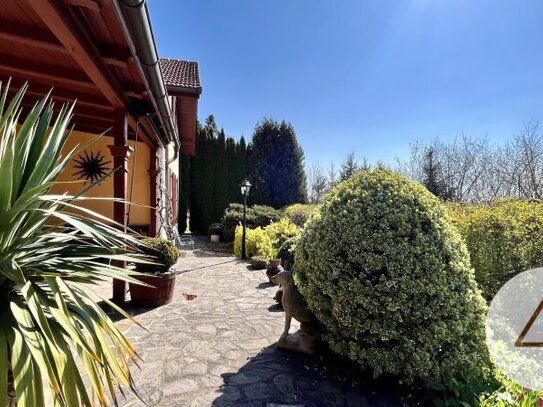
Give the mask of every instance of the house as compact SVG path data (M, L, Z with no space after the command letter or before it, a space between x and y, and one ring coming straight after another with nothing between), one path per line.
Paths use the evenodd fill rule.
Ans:
M77 193L91 181L113 172L89 193L94 196L104 196L126 199L140 205L132 207L122 202L88 201L89 207L123 225L133 227L149 235L169 235L177 213L178 175L178 154L194 155L197 107L201 88L197 63L177 60L159 60L149 15L145 0L4 0L0 9L0 80L5 84L11 77L12 96L25 82L30 83L24 102L29 107L52 88L56 110L64 103L77 100L72 121L73 127L67 148L77 145L85 145L59 180L71 182L55 185L55 192ZM115 281L112 295L117 302L124 300L126 289L124 283ZM106 135L88 145L101 133Z

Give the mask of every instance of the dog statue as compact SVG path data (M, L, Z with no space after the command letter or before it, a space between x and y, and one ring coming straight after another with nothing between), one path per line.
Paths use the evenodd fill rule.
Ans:
M272 278L273 283L281 285L282 294L280 299L285 312L285 325L284 330L278 341L277 346L284 349L298 351L312 355L314 352L314 344L320 332L318 321L309 309L305 300L297 288L294 283L293 274L291 271L282 270ZM289 332L292 318L296 319L300 324L300 330L294 334L289 336Z

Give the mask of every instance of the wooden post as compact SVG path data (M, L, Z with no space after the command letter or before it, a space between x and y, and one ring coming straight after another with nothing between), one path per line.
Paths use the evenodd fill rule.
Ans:
M113 132L114 144L108 146L113 157L114 168L117 169L113 175L113 197L125 200L127 199L127 185L128 159L133 149L128 145L128 133L127 129L128 117L126 110L114 110L114 119ZM114 202L113 207L113 220L122 225L121 229L126 233L127 227L127 205L122 202ZM118 280L113 280L113 301L117 303L125 303L127 288L126 282ZM114 266L125 268L127 263L123 261L113 261Z

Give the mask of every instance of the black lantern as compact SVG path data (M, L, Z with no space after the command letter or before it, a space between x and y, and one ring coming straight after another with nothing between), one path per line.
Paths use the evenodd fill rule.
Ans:
M241 259L246 259L246 254L245 250L246 244L246 213L247 199L251 186L250 182L245 178L240 184L241 192L244 200L243 219L243 227L242 240L241 255Z

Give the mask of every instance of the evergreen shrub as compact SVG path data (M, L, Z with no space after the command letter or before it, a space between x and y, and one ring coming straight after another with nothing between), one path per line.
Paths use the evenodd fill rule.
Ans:
M283 218L277 222L274 222L265 227L265 231L271 239L274 250L277 253L285 241L292 238L296 237L300 232L300 228L286 218Z
M180 255L179 249L171 241L161 238L144 238L141 242L145 245L142 252L151 257L156 264L136 263L136 271L143 273L163 273L168 272L171 267L176 263Z
M362 369L371 371L374 376L393 375L406 383L439 381L451 373L466 371L484 378L489 372L489 360L485 342L484 320L486 305L475 281L466 248L439 200L422 186L397 173L386 170L360 171L337 186L327 196L318 214L309 220L296 246L296 282L311 309L325 327L324 338L334 351L359 363Z
M268 206L260 205L255 205L250 207L247 207L246 218L248 228L264 227L270 224L270 223L278 221L281 217L281 212L278 210ZM222 218L223 230L223 236L225 241L232 241L234 237L236 226L242 223L243 219L243 205L238 203L231 203L226 209Z
M254 256L261 256L267 259L271 259L274 254L274 250L272 242L269 236L263 228L258 227L254 229L246 228L246 257L250 258ZM241 225L238 225L235 230L234 251L235 256L240 257L241 255L242 231L243 229Z
M287 239L283 243L279 249L276 257L282 259L282 266L287 270L295 270L295 248L298 236Z
M284 216L288 218L292 222L298 226L303 227L306 222L312 214L316 212L318 208L318 205L310 204L293 204L284 208Z
M447 203L447 208L452 221L457 227L465 241L470 255L471 263L475 270L475 277L487 300L491 300L504 283L517 274L528 269L543 266L543 201L505 200L486 205L474 205L455 203Z

